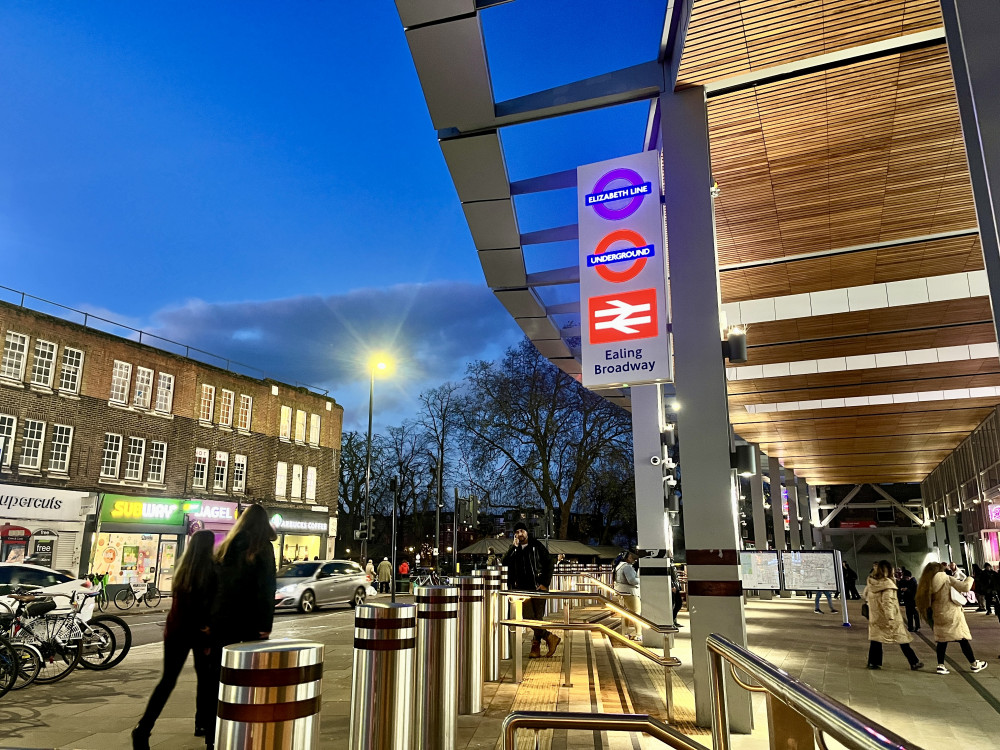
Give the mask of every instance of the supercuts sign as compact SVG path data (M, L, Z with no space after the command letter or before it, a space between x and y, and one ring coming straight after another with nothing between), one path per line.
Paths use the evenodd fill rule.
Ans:
M21 519L63 521L75 521L80 519L82 499L87 496L83 493L43 488L25 487L10 485L0 485L0 519Z
M658 152L647 152L577 168L581 292L583 385L588 386L608 386L671 381L672 367L668 329L668 306Z

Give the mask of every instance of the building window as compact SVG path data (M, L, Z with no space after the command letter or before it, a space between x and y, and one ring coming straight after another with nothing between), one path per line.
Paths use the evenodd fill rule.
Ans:
M128 400L129 389L131 376L132 364L115 360L114 365L110 397L110 401L116 403L126 404Z
M301 465L295 464L292 469L292 480L291 497L294 499L301 499L302 495L302 482L303 474Z
M71 450L73 431L73 426L53 424L52 437L48 469L53 472L68 473L69 459Z
M246 456L238 454L234 456L233 469L233 493L244 493L246 486L246 474L247 460Z
M59 388L63 391L70 393L78 393L80 385L80 378L82 370L84 355L83 351L72 348L64 347L62 357Z
M122 436L117 434L105 433L102 455L101 476L106 477L117 478L118 476L122 442Z
M17 420L15 417L7 415L0 415L0 450L2 450L2 464L10 467L16 432Z
M315 501L316 497L317 473L317 468L313 466L307 467L306 480L306 492L305 496L307 501Z
M162 483L164 478L167 443L160 441L151 441L150 448L150 460L148 466L147 480L151 483Z
M171 413L172 407L174 384L174 376L161 372L158 376L157 386L156 411L163 413Z
M233 422L234 392L222 389L221 394L218 423L221 425L231 427Z
M202 391L199 415L199 420L211 423L214 412L215 392L215 387L207 384L202 384Z
M310 427L309 442L311 445L318 446L320 442L320 424L321 426L320 416L316 414L312 414L310 417Z
M287 493L288 466L286 462L279 462L277 463L275 487L275 493L276 497L285 497Z
M21 381L24 375L26 351L28 344L28 336L11 331L8 331L6 335L3 355L0 361L0 376Z
M148 409L150 405L151 399L153 376L153 370L139 366L136 371L135 386L133 400L133 405L144 409Z
M305 442L306 434L306 412L301 410L296 410L295 427L295 440L298 442Z
M124 476L125 480L141 481L143 464L145 451L145 439L133 437L129 438L126 466Z
M213 483L213 489L217 490L226 491L227 482L229 457L228 452L216 452Z
M194 466L193 481L194 488L205 488L207 483L207 472L209 453L208 449L197 448Z
M36 469L40 468L45 430L45 422L36 420L26 419L24 423L22 453L19 464L23 468Z
M36 339L32 369L31 383L50 388L52 385L54 372L55 356L57 347L54 343Z
M245 431L249 431L251 426L252 408L252 397L245 394L241 394L240 399L238 422L238 429Z
M286 406L281 406L280 419L279 438L290 439L291 435L291 431L292 411L290 407Z

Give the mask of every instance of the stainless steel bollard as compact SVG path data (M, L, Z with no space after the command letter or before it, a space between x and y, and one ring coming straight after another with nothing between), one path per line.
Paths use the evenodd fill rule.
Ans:
M485 580L483 638L483 657L484 679L488 681L498 681L500 677L500 658L499 643L500 629L498 624L500 617L499 602L501 598L498 593L501 586L501 572L496 569L486 569L485 574Z
M508 660L512 658L514 643L513 630L508 627L499 627L500 651L499 656L501 660ZM501 596L498 595L498 604L499 608L498 621L502 620L511 619L511 615L512 609L509 597ZM508 570L507 566L501 566L501 589L507 589L507 580Z
M458 656L459 660L458 687L458 714L463 715L475 714L482 711L483 686L484 678L481 641L483 629L483 604L485 583L484 578L476 576L466 576L455 579L459 590Z
M395 750L410 750L412 746L413 726L413 676L416 635L416 606L411 603L361 604L355 611L353 674L349 750L382 750L389 747Z
M221 750L233 750L239 748L280 748L284 750L309 750L319 747L319 730L324 652L323 644L303 640L278 639L241 643L223 647L215 744Z
M414 743L417 750L455 750L457 735L458 699L458 629L459 589L455 586L416 586L414 590L417 610L416 693Z

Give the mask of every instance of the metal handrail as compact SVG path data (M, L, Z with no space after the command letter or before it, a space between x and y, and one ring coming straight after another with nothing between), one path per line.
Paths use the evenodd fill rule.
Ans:
M499 621L501 626L554 630L599 632L626 645L633 650L661 666L668 667L676 667L681 665L680 660L675 657L662 657L629 638L598 622L564 622L543 620L511 619Z
M660 741L677 750L709 750L704 746L660 721L646 714L595 714L575 712L519 711L507 715L502 724L503 750L514 750L517 729L542 729L641 732Z
M604 596L590 592L556 591L547 591L529 592L506 590L501 590L497 592L502 596L514 598L535 598L576 601L584 600L588 601L595 600L602 602L609 608L653 631L665 635L678 633L679 629L671 625L662 625L654 622L640 615L624 609L616 602Z
M919 746L908 741L834 699L818 691L753 653L721 635L712 633L707 639L707 647L710 657L713 694L713 749L718 750L731 750L723 660L745 672L768 693L802 716L812 727L821 747L826 746L821 733L828 734L846 747L858 750L920 750Z

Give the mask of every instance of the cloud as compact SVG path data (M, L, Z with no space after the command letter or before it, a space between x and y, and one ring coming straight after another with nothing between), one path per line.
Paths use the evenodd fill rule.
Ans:
M219 303L192 300L183 305L155 312L150 332L258 369L245 373L326 388L345 409L345 429L357 428L367 420L369 360L374 353L384 352L394 360L394 370L376 383L379 424L394 423L415 413L419 392L463 376L467 362L482 358L491 359L520 338L520 331L486 287L468 282L441 281L352 291L324 297L308 296L274 300Z

